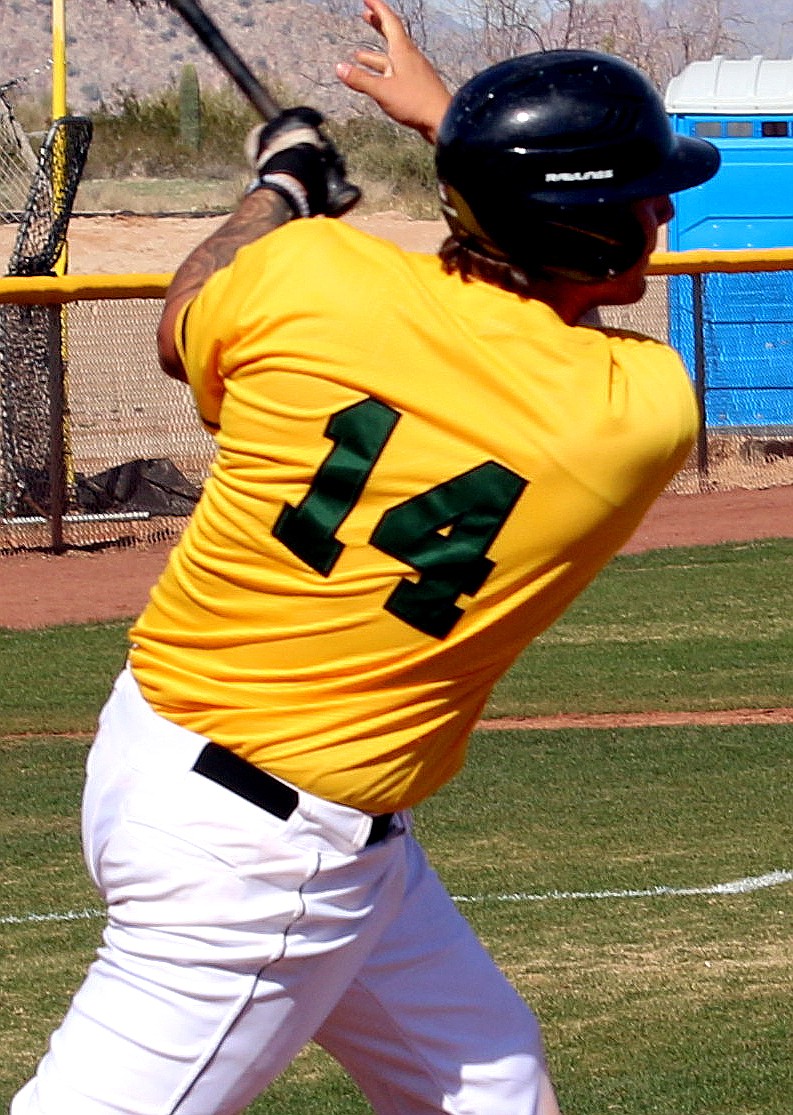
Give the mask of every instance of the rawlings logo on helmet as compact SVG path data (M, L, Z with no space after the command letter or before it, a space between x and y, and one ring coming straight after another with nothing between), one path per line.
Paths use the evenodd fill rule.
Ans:
M545 182L586 182L596 180L610 179L614 177L614 171L610 169L599 170L547 172L544 177Z

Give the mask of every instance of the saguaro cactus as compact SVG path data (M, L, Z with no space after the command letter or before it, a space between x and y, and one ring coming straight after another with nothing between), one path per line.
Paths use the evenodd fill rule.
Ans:
M199 82L196 67L192 64L186 64L182 67L179 90L180 126L180 141L186 146L197 151L201 145L201 107Z

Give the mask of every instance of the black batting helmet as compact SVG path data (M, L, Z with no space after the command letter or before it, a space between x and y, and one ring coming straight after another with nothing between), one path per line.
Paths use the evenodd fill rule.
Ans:
M444 214L457 240L495 258L508 260L530 273L557 272L586 282L625 272L639 260L646 247L644 232L630 210L630 201L683 190L703 183L715 174L721 160L718 150L709 142L674 134L657 90L639 70L619 58L593 51L558 50L522 56L491 66L463 85L452 100L438 132L436 163Z

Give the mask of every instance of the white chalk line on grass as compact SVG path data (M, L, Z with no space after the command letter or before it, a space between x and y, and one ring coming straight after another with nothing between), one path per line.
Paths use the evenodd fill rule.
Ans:
M0 917L0 925L18 925L38 923L79 921L105 917L105 911L97 909L87 908L82 910L38 914L34 913L23 915L11 915Z
M452 896L454 902L462 904L483 903L564 901L569 900L629 899L644 898L747 894L758 890L793 882L793 870L776 870L760 876L749 877L703 887L690 887L680 888L661 886L644 889L609 890L595 891L552 891L544 893L519 893L486 895ZM0 925L18 925L53 922L65 922L95 919L105 917L105 912L98 909L87 909L43 914L12 915L0 917Z
M586 891L553 891L539 894L523 893L471 896L453 896L456 903L513 902L534 902L572 900L627 899L665 897L677 897L744 894L793 881L793 871L778 870L760 876L744 878L703 887L692 887L678 888L661 885L645 889Z

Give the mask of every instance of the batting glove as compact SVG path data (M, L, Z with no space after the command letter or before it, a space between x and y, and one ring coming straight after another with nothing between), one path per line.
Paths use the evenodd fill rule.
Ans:
M331 141L319 130L324 118L316 110L305 107L296 107L285 110L272 121L256 127L248 134L245 145L246 157L257 174L246 192L266 187L280 194L292 208L296 216L309 217L328 212L328 178L345 174L343 161Z

